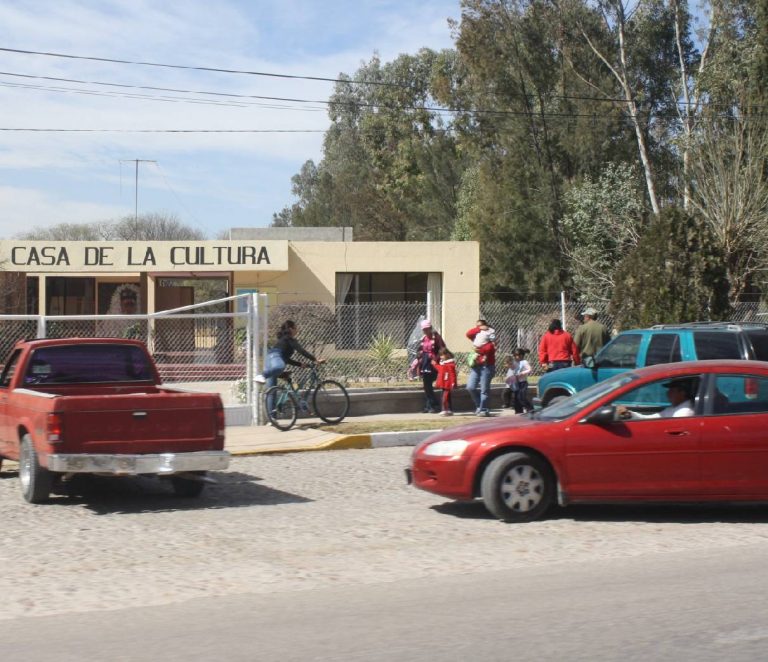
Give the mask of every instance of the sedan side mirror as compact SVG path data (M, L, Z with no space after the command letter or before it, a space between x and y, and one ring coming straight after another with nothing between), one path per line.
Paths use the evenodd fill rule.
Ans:
M597 368L597 364L595 360L594 356L588 356L583 358L583 365L587 368L593 369Z
M605 425L613 423L617 420L616 407L613 405L607 405L599 408L592 412L581 421L585 423L597 425Z

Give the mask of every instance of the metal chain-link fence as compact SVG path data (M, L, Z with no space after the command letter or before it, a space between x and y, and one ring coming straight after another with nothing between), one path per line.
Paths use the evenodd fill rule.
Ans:
M229 298L150 315L52 316L0 316L0 351L4 359L14 344L21 339L42 338L83 338L106 337L139 339L145 342L157 365L163 383L179 385L195 390L220 391L225 403L243 403L245 399L242 394L247 390L241 385L248 373L249 361L253 354L249 352L246 340L249 316L247 303L242 296ZM227 312L229 300L236 300L237 311Z
M350 386L401 385L409 382L408 369L415 354L415 346L421 336L419 321L424 319L426 308L423 303L389 302L326 305L306 302L280 304L269 308L269 343L275 338L279 324L288 319L295 321L299 328L298 340L311 353L326 360L325 374ZM553 319L560 319L567 330L573 334L581 322L581 315L589 303L554 301L481 302L479 317L486 319L496 331L497 363L501 367L504 358L516 348L529 349L528 359L535 375L542 373L538 358L538 343ZM741 322L768 322L768 309L764 304L753 302L741 304L734 310L728 321ZM468 340L459 346L449 348L455 353L459 375L468 373L467 361L472 349ZM453 307L450 314L469 320L467 329L475 320L476 310L461 311ZM615 331L613 316L599 310L597 319L611 331ZM499 367L496 380L503 380L503 371Z
M243 404L255 410L255 391L252 378L263 359L263 351L275 339L279 325L289 319L296 322L299 329L298 340L309 352L326 361L322 374L353 387L381 387L409 384L409 370L421 332L419 323L425 316L427 308L423 302L385 302L329 305L307 302L282 303L262 309L258 324L254 323L255 301L247 294L151 315L55 316L0 316L0 354L5 356L16 341L23 338L46 337L126 337L144 340L157 364L164 382L202 390L218 390L227 405ZM497 361L501 366L504 357L518 347L530 350L528 357L536 375L541 373L537 353L539 340L552 319L560 319L571 333L578 327L580 314L588 304L554 300L509 302L485 301L476 309L463 311L452 308L450 313L473 324L478 313L496 329ZM768 308L762 302L740 303L729 318L735 322L768 322ZM471 346L463 337L459 347L450 347L456 356L460 379L465 378ZM599 320L612 330L614 319L599 310ZM439 332L440 307L432 305L430 310ZM499 368L496 380L503 380L503 370Z

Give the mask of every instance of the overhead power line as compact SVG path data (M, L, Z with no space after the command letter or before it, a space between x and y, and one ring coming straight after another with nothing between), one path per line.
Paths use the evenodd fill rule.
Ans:
M277 78L326 82L384 86L407 88L413 87L407 84L367 80L357 80L315 76L286 74L280 73L198 66L128 60L91 56L78 55L7 48L0 47L0 51L18 54L61 58L143 66L175 69L246 75Z
M32 132L51 133L55 132L70 133L231 133L235 134L244 133L326 133L326 129L93 129L63 128L39 128L17 127L0 127L0 131L5 132Z

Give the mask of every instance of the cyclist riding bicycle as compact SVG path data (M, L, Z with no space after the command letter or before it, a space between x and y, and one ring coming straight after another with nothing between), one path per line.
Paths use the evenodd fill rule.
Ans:
M270 386L276 385L278 377L285 371L286 365L291 365L299 367L309 367L304 363L292 359L293 354L297 353L315 363L320 364L325 363L324 359L318 359L304 348L296 339L298 328L295 322L287 319L279 328L275 345L269 349L265 358L265 368L263 373L258 375L254 378L256 382Z

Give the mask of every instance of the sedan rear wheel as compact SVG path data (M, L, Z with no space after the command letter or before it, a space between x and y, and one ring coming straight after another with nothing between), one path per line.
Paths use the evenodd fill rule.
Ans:
M542 518L554 500L555 482L549 466L539 458L525 453L508 453L494 459L484 471L481 483L481 493L485 506L493 515L507 522L527 522Z

